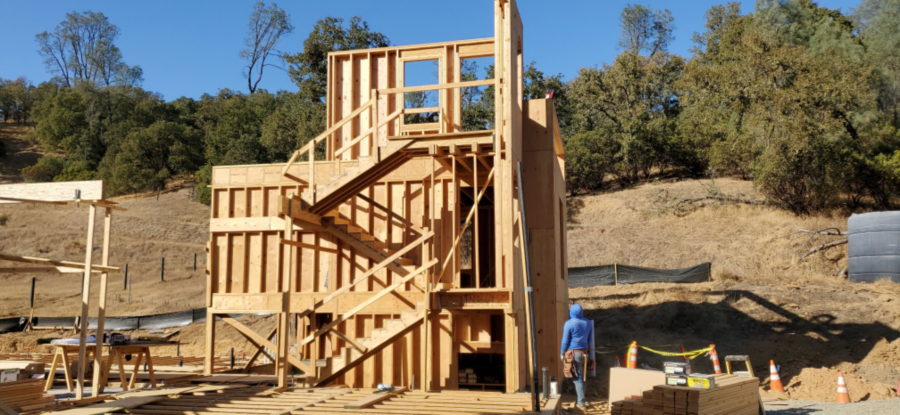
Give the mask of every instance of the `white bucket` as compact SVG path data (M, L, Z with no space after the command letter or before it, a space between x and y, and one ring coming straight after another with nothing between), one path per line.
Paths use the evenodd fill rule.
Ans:
M558 384L555 378L551 378L550 387L550 395L553 396L559 395L558 386Z

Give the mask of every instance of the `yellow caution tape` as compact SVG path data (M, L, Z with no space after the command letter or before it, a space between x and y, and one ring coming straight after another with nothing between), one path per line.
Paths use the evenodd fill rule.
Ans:
M693 359L702 355L714 349L711 347L707 348L693 351L679 352L667 352L654 350L650 348L643 346L638 345L640 348L653 353L664 356L678 356L685 357L689 360L693 360Z

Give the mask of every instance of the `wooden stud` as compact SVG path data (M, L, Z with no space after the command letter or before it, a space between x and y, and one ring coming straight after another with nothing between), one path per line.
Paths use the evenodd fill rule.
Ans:
M79 400L83 398L84 382L86 355L86 342L88 327L88 317L90 293L90 285L92 273L92 256L94 233L94 227L96 212L96 207L92 204L89 209L89 217L88 222L85 261L84 265L85 273L82 290L82 309L80 325L80 336L78 358L77 387L76 392L76 399ZM99 342L102 343L102 334Z
M92 384L92 397L98 396L102 391L105 382L100 380L105 376L102 361L104 329L106 308L108 273L102 273L100 281L99 306L96 334L97 338L94 355L94 370ZM111 228L112 209L106 208L104 214L103 242L102 249L101 263L104 267L109 265L110 236Z

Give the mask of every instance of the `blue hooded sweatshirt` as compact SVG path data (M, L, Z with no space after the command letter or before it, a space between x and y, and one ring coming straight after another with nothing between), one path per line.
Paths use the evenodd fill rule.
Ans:
M586 320L583 316L583 311L581 305L575 304L570 307L569 313L570 318L565 324L563 328L563 336L561 344L561 349L560 353L564 354L567 350L572 349L578 350L583 349L588 349L594 338L593 327L590 321Z

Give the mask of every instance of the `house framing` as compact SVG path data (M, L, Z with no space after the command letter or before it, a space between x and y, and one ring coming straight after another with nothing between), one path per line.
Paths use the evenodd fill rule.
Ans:
M382 383L432 391L478 386L510 392L523 391L532 379L532 359L561 378L557 349L567 311L564 153L552 99L523 100L523 28L515 0L494 0L495 36L491 38L329 53L328 59L327 130L294 153L286 164L223 166L213 168L210 237L208 246L206 374L213 373L217 318L238 330L258 351L248 361L246 372L262 354L270 357L281 386L286 386L290 375L310 386L342 385L366 389ZM495 92L495 119L491 130L461 131L463 88L491 86ZM405 87L405 63L427 60L438 63L438 84ZM496 79L462 81L460 67L465 59L493 57ZM268 334L254 332L232 316L241 313L275 313L277 324ZM437 105L430 108L405 108L404 93L437 91ZM478 362L499 367L498 372L472 383L458 373ZM519 186L524 192L528 229L522 229ZM411 123L406 115L429 113L428 123ZM524 253L529 252L533 286L528 288ZM530 341L537 342L537 356L531 356ZM529 233L530 247L523 246L524 231ZM533 289L533 305L525 293ZM517 177L519 162L525 177Z

